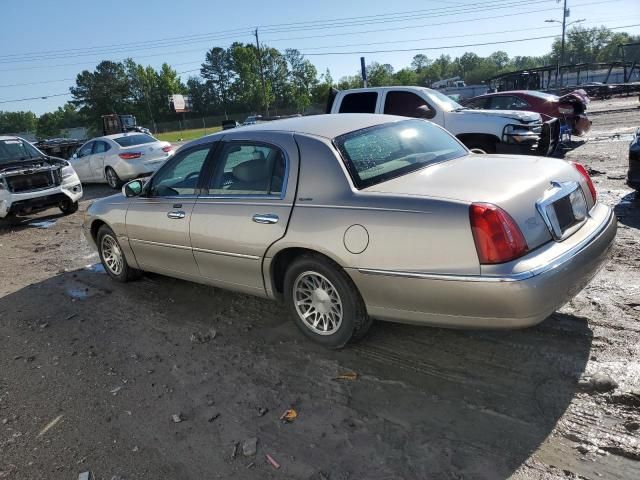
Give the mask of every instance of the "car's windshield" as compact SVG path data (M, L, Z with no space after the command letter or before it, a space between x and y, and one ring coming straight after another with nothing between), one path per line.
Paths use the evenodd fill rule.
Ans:
M0 140L0 164L41 157L44 155L30 144L22 139L14 138L16 139L8 139Z
M459 109L465 108L451 98L444 94L435 90L428 90L427 95L445 111L451 111Z
M346 165L357 188L364 188L446 160L463 156L468 153L455 138L442 129L429 122L422 120L406 120L363 129L337 137L334 142L341 153Z
M154 137L144 134L136 134L132 135L128 135L120 137L113 138L113 140L123 147L135 146L138 145L152 143L157 141Z

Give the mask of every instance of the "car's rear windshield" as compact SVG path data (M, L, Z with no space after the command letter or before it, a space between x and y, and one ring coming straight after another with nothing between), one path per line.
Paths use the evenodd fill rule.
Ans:
M114 138L112 139L116 142L122 147L126 147L144 144L152 143L157 141L154 137L144 134L135 134L133 135L128 135L120 137Z
M548 101L556 100L558 97L555 95L543 92L533 91L527 91L526 93L529 95Z
M414 119L380 125L348 133L334 139L334 143L340 152L356 187L360 189L382 182L437 163L466 155L467 151L455 138L442 129L427 121Z
M16 138L14 139L8 139L0 140L0 164L41 157L44 155L30 144L22 139Z

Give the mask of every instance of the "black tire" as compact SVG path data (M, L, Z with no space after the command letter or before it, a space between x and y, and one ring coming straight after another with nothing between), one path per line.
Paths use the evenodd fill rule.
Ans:
M284 299L295 323L303 334L315 342L329 348L336 349L342 348L351 341L363 338L372 324L372 320L367 314L364 302L352 280L339 266L330 260L319 255L308 254L301 256L294 260L287 270L284 279ZM341 307L342 318L334 333L326 334L317 333L303 318L296 305L297 300L294 289L301 279L308 278L310 274L325 278L337 294Z
M102 225L98 231L96 238L96 242L100 258L105 270L110 277L119 282L127 282L139 278L142 272L129 266L115 234L112 229L105 225ZM120 253L121 257L121 264L120 268L114 268L112 262L106 260L104 251L108 241L113 248L114 243Z
M115 171L112 167L106 167L105 172L105 177L109 186L114 189L119 189L122 187L123 183Z
M472 138L465 142L464 142L468 149L474 153L481 154L489 154L496 153L496 142L489 139L479 138Z
M10 214L5 217L1 219L0 220L0 229L5 228L9 228L13 227L18 226L21 224L21 220L17 216L13 214Z
M74 213L78 211L79 206L78 202L73 202L69 199L67 199L60 204L59 207L61 211L64 215L69 215Z

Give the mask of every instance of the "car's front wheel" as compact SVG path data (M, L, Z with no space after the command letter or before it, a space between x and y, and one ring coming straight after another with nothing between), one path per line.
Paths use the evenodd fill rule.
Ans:
M115 234L109 226L103 225L98 231L96 241L101 261L107 273L114 279L121 282L126 282L139 277L142 272L129 266Z
M106 167L105 172L105 176L108 184L111 188L116 189L120 189L123 183L115 171L112 167Z
M352 281L340 267L322 256L304 255L295 260L286 271L284 282L284 293L285 301L297 326L308 338L329 348L340 348L346 345L350 340L362 337L370 328L372 321L367 314L363 300Z
M78 202L73 202L72 200L68 199L60 203L59 207L61 211L64 215L69 215L74 213L78 210L79 206Z

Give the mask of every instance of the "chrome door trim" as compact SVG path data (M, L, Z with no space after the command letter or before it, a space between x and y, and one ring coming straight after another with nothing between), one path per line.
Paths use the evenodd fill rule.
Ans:
M191 248L195 252L213 254L218 255L253 260L260 260L261 257L253 255L241 254L229 252L213 250L201 248Z
M171 211L167 212L167 217L171 219L184 219L186 215L185 211L179 210L173 210L175 211Z
M129 241L136 242L143 244L172 248L180 249L185 250L191 250L190 246L177 245L173 244L169 244L158 242L151 241L132 238L129 238Z

